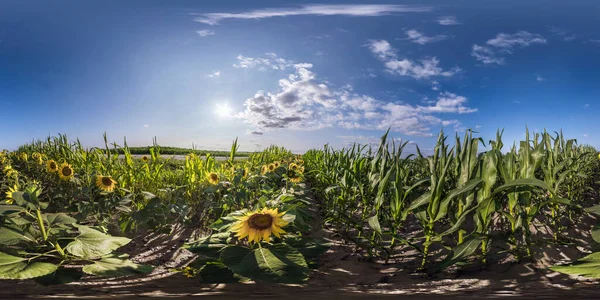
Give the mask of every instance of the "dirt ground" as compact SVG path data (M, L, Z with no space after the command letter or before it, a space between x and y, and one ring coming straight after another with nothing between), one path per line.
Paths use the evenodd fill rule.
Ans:
M280 298L299 299L470 299L480 298L491 299L510 297L522 299L600 299L600 281L571 277L547 270L547 266L573 261L586 254L579 250L564 245L547 245L534 249L536 263L516 263L508 259L491 263L488 268L473 267L459 271L455 269L427 279L424 274L412 273L420 258L412 251L402 251L388 263L367 261L349 245L344 245L341 238L327 229L319 228L321 224L317 212L313 210L315 230L309 235L326 239L333 245L320 259L319 269L313 270L308 283L299 285L267 284L263 283L203 284L197 279L190 279L167 269L184 266L195 258L192 253L179 248L189 238L202 234L189 229L176 228L172 234L141 234L135 237L125 250L135 261L159 266L151 274L133 278L85 278L81 281L64 285L46 287L31 281L0 281L0 299L42 298L57 299L120 299L143 298L170 299L175 298L230 299L276 299ZM572 227L573 236L589 238L589 234Z

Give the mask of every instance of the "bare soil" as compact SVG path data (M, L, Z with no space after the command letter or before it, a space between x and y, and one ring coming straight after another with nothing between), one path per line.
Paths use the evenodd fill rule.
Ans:
M547 270L547 267L558 263L566 263L584 256L593 246L589 241L589 230L596 220L582 217L581 228L571 227L566 235L580 238L578 249L573 246L555 245L534 246L535 262L517 263L510 257L501 257L484 267L476 263L464 269L454 268L434 277L412 272L421 260L416 252L401 248L389 262L365 260L365 255L350 245L345 244L338 235L326 228L320 228L322 223L317 212L313 206L314 219L312 236L329 240L333 246L321 257L319 268L313 271L308 282L301 285L289 285L264 283L204 284L197 279L189 279L180 274L171 272L169 268L185 266L195 258L193 254L179 248L185 241L203 234L191 229L175 228L172 234L140 234L133 239L126 250L135 261L158 266L151 274L137 277L117 278L85 278L81 281L59 286L43 286L31 281L0 281L0 298L7 299L42 298L67 299L117 299L148 298L169 299L173 298L232 299L275 299L279 298L302 299L395 299L401 298L422 299L463 299L516 297L520 299L600 299L600 281L571 277ZM540 235L544 236L543 228L538 228Z

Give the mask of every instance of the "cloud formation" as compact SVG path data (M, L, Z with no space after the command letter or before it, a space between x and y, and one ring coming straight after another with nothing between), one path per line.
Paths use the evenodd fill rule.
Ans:
M452 25L458 25L460 24L457 20L455 16L442 16L437 19L438 23L441 25L447 26Z
M399 5L382 5L378 4L368 5L341 4L323 5L303 5L299 7L281 8L269 8L253 10L239 13L216 13L196 14L201 16L194 21L211 25L219 24L220 21L228 19L253 19L255 20L275 17L298 16L305 16L309 15L316 16L354 16L371 17L395 14L396 13L412 13L427 12L431 11L431 7L421 6Z
M415 43L422 45L429 43L432 43L441 41L447 39L447 36L443 35L439 35L428 37L430 36L426 36L418 31L414 29L412 29L405 31L405 33L409 40Z
M370 40L368 46L372 53L376 55L384 64L389 73L401 76L409 76L418 79L424 79L437 76L450 77L461 71L461 69L457 67L447 70L442 69L439 65L439 60L435 57L426 58L419 61L413 61L405 58L400 60L397 58L396 51L386 40Z
M425 105L413 105L400 102L394 103L381 101L367 95L361 95L353 92L352 87L348 85L341 88L333 88L317 78L311 69L313 64L294 64L294 73L285 78L279 80L280 89L275 93L260 91L244 102L245 109L236 116L253 127L256 132L282 128L287 128L301 130L315 130L325 128L335 128L381 130L391 127L393 131L415 136L431 136L431 127L448 126L459 126L459 121L452 119L443 119L438 115L451 114L464 114L476 112L478 109L466 107L467 98L446 92L439 93L438 98ZM385 54L386 48L379 48Z
M201 37L205 37L213 35L215 35L215 32L212 30L199 30L195 32Z
M244 68L248 69L257 68L262 71L269 69L280 70L284 70L287 68L292 67L296 64L293 61L287 60L277 56L277 54L271 52L264 54L267 56L262 58L258 58L246 57L242 55L239 55L235 58L239 61L233 65L236 68Z
M523 48L528 47L534 44L546 44L546 39L540 35L524 31L520 31L513 34L500 33L494 38L487 41L485 46L480 46L476 44L473 45L471 55L477 60L485 64L495 64L500 65L505 63L504 55L513 54L515 48Z

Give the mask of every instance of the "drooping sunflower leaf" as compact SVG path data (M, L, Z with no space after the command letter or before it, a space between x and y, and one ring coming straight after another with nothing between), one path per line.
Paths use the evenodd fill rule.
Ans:
M82 268L82 271L90 275L105 276L124 276L128 275L148 273L152 271L153 267L146 265L137 264L128 259L127 260L127 255L113 255L104 257L92 264L87 265Z
M79 269L73 268L61 268L53 273L40 277L36 278L35 281L43 285L49 286L50 285L55 285L64 284L72 282L77 281L83 276L83 272Z
M230 246L225 248L221 253L220 260L233 272L242 276L261 281L287 283L301 283L308 279L309 270L303 256L300 252L286 244L280 243L254 249L237 246Z
M75 225L78 229L80 233L75 239L75 240L68 244L65 248L68 252L76 256L84 258L97 258L109 254L113 251L127 244L131 241L129 238L121 237L114 237L88 227L80 225Z
M182 247L194 253L202 255L216 259L218 259L220 252L223 248L227 246L227 239L232 235L228 232L221 233L216 233L187 244Z
M29 261L25 258L15 256L0 252L0 279L29 279L43 276L55 272L58 268L56 264L41 262L33 262Z

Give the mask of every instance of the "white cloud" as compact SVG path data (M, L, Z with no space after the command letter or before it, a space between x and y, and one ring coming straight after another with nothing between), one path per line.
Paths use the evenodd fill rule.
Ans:
M386 40L369 40L369 44L368 45L372 53L378 56L378 58L382 60L386 60L391 58L395 58L396 56L395 50L392 47Z
M584 108L588 108L591 106L589 104L585 104L584 107Z
M444 26L452 25L456 25L460 24L457 20L455 16L443 16L438 18L438 23L441 25L446 25Z
M409 76L418 79L427 78L437 76L450 77L461 71L457 66L450 70L443 70L439 65L439 60L435 57L427 58L417 62L406 59L398 60L396 56L396 52L386 40L370 40L368 45L372 53L376 55L379 59L383 61L387 71L393 74L403 76Z
M513 100L512 102L516 104L520 104L521 102L517 100Z
M212 30L199 30L195 32L201 37L205 37L213 35L215 35L215 32Z
M447 92L442 92L439 96L437 100L433 106L421 107L420 105L419 108L427 112L444 113L457 113L459 114L472 113L478 110L466 107L464 105L467 101L466 97Z
M404 103L392 103L381 101L367 95L361 95L353 92L351 86L347 85L341 88L335 89L317 78L311 70L312 64L296 64L295 72L287 77L279 80L280 89L275 93L267 93L260 91L244 102L245 110L236 116L253 127L256 132L280 128L287 128L301 130L315 130L323 128L336 128L378 130L384 130L391 126L393 131L416 136L432 136L431 129L435 126L459 126L459 121L452 119L443 119L437 116L441 114L461 114L472 113L478 110L466 106L467 98L446 92L439 94L437 99L432 101L430 105L412 105Z
M569 31L562 28L557 27L553 26L549 26L550 29L548 30L554 34L560 37L565 41L571 41L576 39L578 35L572 34Z
M585 133L584 132L583 137L588 137L588 135L589 134Z
M517 47L523 48L535 44L545 44L547 40L538 34L534 34L526 31L520 31L513 34L500 33L494 38L487 41L485 46L481 46L476 44L473 45L471 55L485 64L496 64L500 65L505 63L505 59L502 55L512 54Z
M196 14L201 16L194 21L207 24L216 25L221 21L227 19L262 19L276 17L311 15L316 16L357 16L370 17L388 15L397 13L424 12L432 11L430 7L420 6L398 5L381 5L377 4L371 5L347 5L343 4L335 5L316 5L312 4L298 7L288 8L272 8L260 9L238 13L216 13Z
M407 59L397 60L396 59L385 62L385 66L390 73L405 76L409 76L418 79L427 78L435 76L451 77L460 71L460 68L456 67L450 70L444 70L439 66L439 60L435 57L424 59L419 62L415 62Z
M482 127L482 125L475 125L475 128L478 129Z
M539 75L537 75L536 80L539 82L545 81L546 79Z
M293 67L295 64L293 61L287 60L277 56L277 54L271 52L264 54L267 56L262 58L258 58L246 57L242 55L237 56L238 63L233 65L234 67L239 68L257 68L262 71L266 70L268 68L276 70L284 70L289 67Z
M150 126L151 125L146 124L142 126L145 128L149 128Z
M423 44L438 42L447 39L447 36L443 35L439 35L428 37L414 29L412 29L410 30L405 31L405 33L408 37L408 39L414 43L425 45Z
M504 64L505 61L503 57L498 57L496 53L488 47L482 46L480 46L476 44L474 44L472 48L471 56L472 55L473 56L478 60L484 63L485 64L497 64L499 65Z
M506 49L509 51L513 48L517 46L526 47L532 44L545 44L546 40L541 35L537 34L533 34L529 32L525 31L521 31L514 34L510 34L500 33L494 38L487 41L486 44L494 47Z
M216 77L220 77L220 71L217 71L213 73L208 75L207 76L207 77L212 78Z

